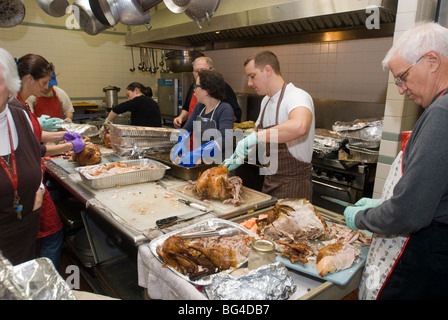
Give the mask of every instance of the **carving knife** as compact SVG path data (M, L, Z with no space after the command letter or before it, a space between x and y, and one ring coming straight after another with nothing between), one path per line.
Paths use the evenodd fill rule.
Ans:
M346 207L350 206L354 206L354 204L338 199L331 197L325 196L321 196L321 198L322 198L329 201L340 205Z
M180 222L187 221L203 215L208 213L212 210L206 210L208 209L204 206L199 205L183 199L178 199L179 201L188 205L194 208L201 210L201 212L195 212L178 216L173 216L166 218L157 220L156 222L156 226L160 229L165 228L171 226Z

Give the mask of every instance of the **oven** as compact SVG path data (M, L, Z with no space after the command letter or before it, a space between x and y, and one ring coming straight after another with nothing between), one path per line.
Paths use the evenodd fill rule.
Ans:
M313 157L312 164L312 180L313 192L312 203L317 206L321 207L340 214L343 214L345 207L322 198L322 196L326 196L345 201L353 204L363 197L372 197L376 170L376 164L366 164L358 163L353 165L342 162L337 159L333 159Z

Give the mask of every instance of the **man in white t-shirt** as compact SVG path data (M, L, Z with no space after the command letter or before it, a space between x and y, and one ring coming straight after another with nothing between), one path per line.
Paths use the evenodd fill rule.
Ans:
M279 198L304 198L311 200L312 195L311 178L311 166L315 128L314 105L311 96L303 90L296 87L291 83L287 84L281 75L279 61L275 54L269 51L261 51L245 61L245 71L248 77L248 85L254 89L258 95L265 95L261 104L260 113L256 123L256 131L239 142L232 157L224 161L223 165L227 166L229 170L234 170L240 165L257 144L266 144L266 152L270 166L276 168L276 172L271 172L264 177L263 192Z

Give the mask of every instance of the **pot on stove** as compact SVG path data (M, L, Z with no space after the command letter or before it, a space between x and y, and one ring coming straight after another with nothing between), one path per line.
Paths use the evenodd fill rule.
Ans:
M104 88L103 87L103 92L105 92L106 104L106 108L112 108L118 104L118 92L122 89L118 88L120 87L112 86L111 85Z

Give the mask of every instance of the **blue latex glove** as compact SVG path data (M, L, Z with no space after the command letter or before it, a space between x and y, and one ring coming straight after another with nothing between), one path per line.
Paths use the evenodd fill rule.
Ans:
M218 144L213 140L206 143L190 152L184 153L181 157L179 164L180 166L189 167L193 167L197 163L198 163L201 158L207 158L212 157L219 154L220 150Z
M349 228L353 230L358 230L355 224L355 217L358 212L364 210L378 206L381 202L381 199L362 198L356 202L354 206L350 206L345 209L344 212L344 216L346 220L346 223Z
M82 137L82 135L74 132L68 131L64 134L63 139L64 140L68 142L69 142L76 139L81 139Z
M76 139L69 142L73 144L73 148L72 151L76 153L79 153L84 150L84 149L86 145L80 138Z
M42 115L42 116L38 118L38 120L42 128L43 129L41 130L54 132L59 131L57 130L61 128L62 127L58 125L64 121L62 119L58 118L50 118L50 116L46 115Z
M240 141L239 141L233 154L229 159L224 160L222 165L227 167L229 171L234 170L244 163L244 160L248 155L252 148L258 144L258 140L255 131L249 135Z
M187 153L188 151L186 148L185 143L189 138L191 133L187 133L180 135L178 138L178 142L172 149L171 155L170 158L173 163L174 163L176 158L183 153Z

